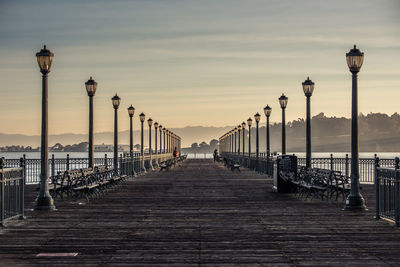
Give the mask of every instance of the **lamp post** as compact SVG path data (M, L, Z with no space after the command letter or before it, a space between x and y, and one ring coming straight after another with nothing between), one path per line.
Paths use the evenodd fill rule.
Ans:
M95 82L90 76L90 79L86 82L85 83L86 90L89 97L89 134L88 155L88 161L89 159L88 165L89 169L94 167L94 159L93 130L93 97L95 94L97 86L97 82Z
M242 142L243 146L242 151L243 157L245 154L245 137L246 123L244 122L243 121L241 125L242 127L242 132L243 130L242 135Z
M252 120L250 117L247 121L249 134L249 143L248 141L249 145L248 152L249 161L250 163L251 149L251 132Z
M54 54L52 53L45 46L40 52L36 53L37 60L40 70L42 74L42 107L41 130L41 158L40 185L40 189L39 194L36 200L35 210L44 210L51 211L56 209L54 203L54 201L49 193L48 163L48 74L50 70Z
M256 123L256 164L255 169L259 168L258 167L259 157L259 124L261 117L261 115L257 112L254 116Z
M166 129L166 136L167 142L166 140L167 144L167 147L166 150L168 154L170 151L170 142L169 135L169 131L170 130Z
M126 110L128 110L128 114L130 119L130 154L132 169L132 175L135 176L136 176L136 174L134 166L134 162L133 147L133 118L135 110L135 109L132 105Z
M161 157L162 151L162 129L163 127L160 123L159 128L159 149L160 147L159 153ZM161 162L161 159L160 160Z
M268 165L268 161L270 154L270 126L269 119L271 114L272 108L267 105L264 109L264 113L266 117L266 149L267 163Z
M144 165L144 124L143 126L145 119L145 114L143 113L142 112L139 116L141 124L141 168L142 172L146 173L146 169Z
M133 118L135 110L135 108L131 105L128 109L128 114L130 118L130 154L132 158L133 156Z
M365 201L360 192L359 173L359 159L358 136L358 91L357 76L360 69L363 63L364 53L357 49L355 44L354 48L349 51L346 55L347 62L349 69L352 74L352 116L351 139L351 188L350 193L346 201L345 210L360 211L366 211Z
M120 97L116 94L111 98L114 110L114 156L113 160L114 172L117 173L118 173L118 110L120 103Z
M164 144L163 151L164 155L166 152L166 129L164 126L163 131L163 146Z
M302 84L303 90L306 97L306 168L309 169L311 168L311 122L310 105L310 101L314 88L314 82L312 82L307 76L307 80L305 80Z
M237 152L239 156L240 153L240 138L241 126L240 123L237 127L238 131L238 147Z
M155 159L155 165L154 167L158 168L158 150L157 137L158 125L159 127L158 122L156 122L154 123L155 135L155 155L156 153L155 157L156 161Z
M235 153L237 150L237 134L238 130L236 126L234 129L234 148L233 152Z
M149 169L152 170L153 170L152 159L152 145L151 130L153 122L153 121L150 117L147 122L148 122L149 130Z
M285 110L287 105L288 99L283 93L282 95L279 99L279 101L282 111L282 155L285 155L286 153L286 133L285 116Z

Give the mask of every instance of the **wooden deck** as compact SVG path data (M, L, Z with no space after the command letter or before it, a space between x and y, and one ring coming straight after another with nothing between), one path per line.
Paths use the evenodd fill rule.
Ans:
M400 264L400 230L385 222L373 220L374 211L373 188L369 186L362 188L370 211L363 213L341 212L342 204L317 201L312 203L301 201L290 195L279 195L271 191L272 183L263 176L247 171L233 173L222 166L209 160L188 160L181 166L164 173L155 172L136 178L121 190L109 193L104 198L92 201L88 204L57 202L58 211L50 213L26 211L27 219L0 230L0 266L19 265L95 265L110 266L119 265L142 266L148 265L167 266L217 266L322 265L350 265L379 266ZM39 253L78 253L77 257L56 255L52 257L38 256ZM32 209L34 192L31 188L27 193L27 209Z

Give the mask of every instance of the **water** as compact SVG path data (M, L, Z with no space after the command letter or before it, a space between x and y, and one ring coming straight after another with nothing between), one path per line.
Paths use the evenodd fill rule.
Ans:
M40 152L0 152L0 157L4 157L7 159L17 159L22 158L24 153L27 159L40 159ZM373 158L376 153L379 158L392 159L396 157L400 157L400 152L363 152L359 153L359 158ZM71 158L87 158L88 156L87 152L49 152L49 159L53 153L55 158L66 158L68 153ZM351 152L336 152L332 153L324 152L317 152L312 154L312 158L328 158L332 154L334 158L344 158L347 153L351 158ZM202 159L206 158L208 159L213 158L213 153L189 153L188 156L189 159ZM106 153L108 158L113 158L113 152L95 152L94 155L95 158L104 158ZM305 157L305 152L290 152L287 154L296 154L299 158ZM121 154L124 152L118 152Z
M7 159L17 159L21 158L25 154L27 159L40 159L40 152L0 152L0 157L4 157ZM53 153L55 158L66 158L68 153L70 157L71 158L87 158L89 153L85 152L49 152L49 157L50 159ZM94 157L97 158L104 158L106 153L108 158L113 158L113 152L94 152ZM124 152L119 152L120 155Z

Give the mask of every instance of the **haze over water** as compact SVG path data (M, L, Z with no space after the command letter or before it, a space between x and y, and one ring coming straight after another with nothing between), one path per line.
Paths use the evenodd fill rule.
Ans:
M305 118L305 100L300 84L309 76L316 83L312 101L312 115L322 112L329 116L350 117L351 77L345 62L345 53L356 43L365 54L364 64L359 75L359 110L365 114L372 112L395 113L398 109L400 78L400 3L395 1L288 1L86 1L0 1L0 81L2 122L0 133L40 134L41 77L34 54L45 44L55 55L49 79L49 134L72 133L87 133L88 117L88 100L83 84L91 75L99 83L95 99L95 132L113 131L113 115L110 97L117 92L122 98L120 113L120 130L127 130L129 121L126 108L131 104L154 120L170 128L192 125L213 126L236 125L269 104L273 109L271 122L281 121L277 98L284 92L289 97L287 120ZM139 129L139 122L135 116L134 128Z

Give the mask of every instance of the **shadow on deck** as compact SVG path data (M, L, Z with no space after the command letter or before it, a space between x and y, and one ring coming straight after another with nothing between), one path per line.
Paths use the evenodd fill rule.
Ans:
M60 264L129 265L133 266L154 265L192 266L205 265L244 265L372 265L399 264L400 230L373 219L374 211L373 186L364 186L363 192L370 210L365 213L342 212L342 203L328 203L320 201L311 203L300 201L290 195L279 195L272 192L272 181L250 171L232 173L220 164L215 164L210 160L189 160L169 172L153 172L129 182L123 189L106 194L104 198L92 201L88 204L57 202L58 211L50 213L26 212L27 219L0 230L0 266L15 264ZM68 256L38 257L38 253L79 253L74 257ZM32 188L27 193L27 208L32 209L34 192Z

